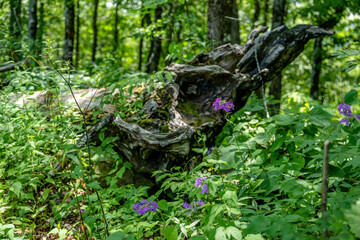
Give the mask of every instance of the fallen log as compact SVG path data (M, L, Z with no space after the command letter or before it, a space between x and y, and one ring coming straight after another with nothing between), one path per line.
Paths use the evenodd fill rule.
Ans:
M16 66L20 66L24 64L28 67L29 67L29 63L28 59L24 59L24 60L14 63L11 63L0 67L0 73L12 70L14 70Z
M198 55L195 59L186 64L178 64L174 63L163 70L175 73L172 81L167 81L163 88L156 89L144 103L143 110L147 114L147 118L135 123L132 118L123 119L119 116L110 115L100 122L97 126L107 127L106 135L120 137L116 143L117 151L122 154L123 158L132 163L134 172L149 175L155 170L164 169L174 165L182 165L195 155L190 148L197 147L196 132L206 134L209 147L213 144L216 137L226 123L224 119L226 111L214 111L213 102L218 98L235 103L233 111L241 109L245 104L250 94L261 86L263 82L268 82L297 57L303 50L305 45L310 39L332 34L335 32L310 25L299 25L289 29L284 25L266 33L266 28L260 28L255 30L250 34L248 42L242 45L227 44L216 48L208 53ZM91 139L96 138L96 134L102 129L95 127L91 133ZM79 147L84 147L86 143L84 135L78 142Z
M213 104L218 98L235 103L233 111L241 110L252 92L260 87L265 82L270 81L299 55L303 50L305 45L310 39L332 34L335 32L310 25L299 25L289 30L285 25L270 31L263 27L255 30L250 33L247 43L240 45L226 44L218 47L207 53L200 54L191 61L185 64L178 64L174 63L163 69L175 74L172 80L165 80L165 85L146 95L142 111L146 114L146 118L139 121L140 117L129 117L124 119L111 113L89 131L91 141L99 142L98 133L105 128L105 136L118 137L114 145L115 150L121 154L124 160L130 162L133 166L132 170L134 174L150 177L153 171L168 168L175 165L182 166L197 154L190 150L195 147L201 147L196 140L197 133L207 135L207 146L213 146L216 137L221 131L226 122L224 118L227 112L221 110L215 111ZM86 146L86 135L77 140L77 146L81 148Z

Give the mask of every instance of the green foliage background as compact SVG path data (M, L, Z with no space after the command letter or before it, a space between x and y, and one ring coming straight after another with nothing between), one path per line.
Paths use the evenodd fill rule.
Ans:
M148 186L123 185L119 187L118 183L126 180L126 170L131 168L131 164L123 160L114 150L114 138L106 138L102 132L99 136L102 142L99 146L91 145L92 159L97 167L103 159L114 159L107 175L96 174L93 182L88 181L88 165L86 148L76 151L75 142L83 132L81 116L75 108L59 101L59 93L67 90L67 86L49 63L50 58L61 73L68 74L73 88L106 87L112 90L118 89L121 93L116 103L116 114L128 117L141 110L144 96L133 92L137 87L155 88L163 85L160 73L146 74L137 70L139 56L138 51L140 38L144 37L143 63L147 59L152 35L165 36L162 45L161 68L172 62L183 63L210 49L207 33L206 16L207 0L194 1L152 0L141 1L129 0L120 2L119 47L117 52L113 52L113 40L115 1L100 1L98 17L98 47L96 64L91 62L93 0L80 0L80 67L71 71L61 63L64 36L63 1L46 1L44 7L46 25L42 43L43 49L41 56L34 56L41 65L25 70L18 68L0 75L2 80L12 79L10 84L0 90L0 239L39 239L40 235L60 239L86 239L83 228L92 239L240 239L320 239L323 231L321 213L321 193L323 144L326 139L330 140L330 169L327 224L331 239L359 239L360 235L358 227L360 211L359 167L360 123L353 117L349 127L339 122L342 117L337 110L338 103L351 104L354 113L360 113L358 90L360 71L358 65L359 53L360 8L356 1L337 0L331 1L288 1L286 23L290 27L296 24L315 24L332 16L336 7L344 6L344 13L340 21L334 28L336 34L323 40L323 58L321 78L321 98L319 103L309 97L313 42L309 42L300 56L283 71L283 89L281 114L266 118L262 101L252 95L245 107L228 117L227 122L210 155L205 135L199 138L205 147L192 150L203 155L201 164L192 169L175 168L165 171L154 172L160 189L150 196ZM0 62L5 64L13 62L7 26L9 21L9 1L0 1ZM240 38L244 44L251 29L255 1L244 0L239 2ZM13 102L22 94L35 94L37 90L50 92L58 101L44 107L32 102L21 108ZM21 52L24 57L29 55L26 31L28 1L23 1ZM133 206L144 199L157 202L159 206L157 211L141 215L134 212ZM143 28L140 27L141 18L148 12L151 16L158 5L164 9L162 19ZM107 237L95 191L101 196L111 235ZM201 193L201 189L193 186L198 177L208 177L205 181L209 188L209 194ZM183 206L184 202L193 203L201 198L206 204L189 213ZM103 111L98 111L86 118L91 126L98 121ZM261 25L265 17L262 8L256 27ZM54 167L68 165L65 171L55 172ZM272 6L270 1L268 23L270 27ZM113 101L109 97L104 99L104 103ZM72 160L67 164L65 155ZM274 102L267 97L269 105Z

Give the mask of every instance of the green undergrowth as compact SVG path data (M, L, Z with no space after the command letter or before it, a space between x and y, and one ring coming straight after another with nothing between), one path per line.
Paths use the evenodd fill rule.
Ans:
M201 164L190 170L186 167L176 167L170 170L154 172L159 188L156 193L149 195L149 187L129 185L119 186L119 182L124 181L126 169L131 168L131 164L123 161L113 149L114 138L106 138L100 133L102 145L91 145L93 168L106 159L114 159L106 176L94 175L94 181L89 180L87 154L86 149L78 149L74 143L83 132L80 115L63 113L66 106L61 105L51 110L37 107L35 103L30 103L24 108L20 108L9 101L8 96L4 91L0 105L0 231L0 239L37 239L41 237L61 239L85 239L91 237L95 239L245 239L249 240L264 239L321 239L324 224L321 212L321 189L324 140L330 139L328 208L326 226L332 239L355 239L360 237L358 227L360 211L359 165L360 123L352 116L349 126L339 122L344 116L339 114L336 106L318 105L303 98L289 98L283 105L283 113L269 118L264 117L262 101L252 97L244 108L230 116L214 147L207 145L205 136L201 136L205 148L192 150L204 155ZM158 203L158 210L142 215L134 211L134 205L144 199ZM353 90L345 95L345 102L352 105L353 113L359 113L357 91ZM95 191L99 192L111 236L106 236L105 225ZM203 179L201 187L195 186L195 180ZM54 171L60 163L64 170ZM202 193L205 183L209 191ZM186 201L192 208L184 208ZM201 200L205 205L196 204Z

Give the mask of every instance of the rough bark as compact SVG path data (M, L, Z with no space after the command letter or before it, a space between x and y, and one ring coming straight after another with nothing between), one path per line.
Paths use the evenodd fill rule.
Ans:
M73 65L73 60L74 40L74 27L75 11L75 7L74 0L65 0L65 38L64 49L63 60L65 61L69 61L70 65Z
M94 6L93 23L93 39L92 54L92 58L91 58L93 63L96 63L96 59L97 41L97 35L98 31L97 26L97 22L98 8L99 0L94 0Z
M21 48L21 35L22 31L21 24L21 0L11 0L10 3L10 11L9 32L10 44L11 52L12 56L15 62L19 61L21 58L20 53L18 52Z
M76 5L76 40L75 51L76 57L75 66L78 67L79 63L80 54L79 49L80 30L80 0L77 0Z
M36 51L36 42L37 24L37 0L29 0L29 6L28 4L29 9L28 28L28 33L29 49L31 53L37 52Z
M158 67L161 55L161 38L153 35L152 38L149 53L146 65L146 72L149 73L153 72L158 70ZM161 19L162 12L162 8L161 7L157 7L155 10L154 23L157 23L158 20Z
M208 31L208 36L209 40L213 42L213 46L217 46L231 41L231 36L232 20L228 18L233 15L233 0L209 0L208 3L207 21Z
M225 113L220 111L215 112L212 105L216 98L221 98L234 103L236 111L243 107L252 91L260 87L263 81L270 81L276 76L302 52L306 43L312 38L333 34L334 33L315 26L299 25L291 29L283 26L266 33L266 28L260 28L255 30L250 34L248 42L242 45L225 44L214 49L210 52L201 54L186 64L172 64L164 69L177 74L171 82L165 82L165 86L147 94L144 103L142 110L147 117L139 122L135 120L138 115L123 120L120 116L110 115L99 122L97 126L91 131L90 138L95 141L100 130L106 127L106 135L120 137L116 143L117 151L128 161L132 164L134 173L150 176L153 171L170 167L174 165L182 165L195 155L190 148L197 147L196 132L208 135L207 146L212 146L217 135L226 123L224 119ZM78 140L78 147L83 147L85 142L83 137ZM260 72L255 59L255 53L257 54Z
M232 19L233 17L231 24L231 43L234 44L240 44L240 28L238 10L238 5L236 0L233 0L232 13Z
M272 29L276 29L276 28L281 26L284 24L284 20L286 13L285 8L286 4L286 0L274 0L273 8ZM271 82L270 84L269 91L269 95L275 96L274 97L274 99L280 101L281 97L282 82L281 70L274 78ZM278 103L271 106L271 114L274 115L279 113L280 107L280 103Z

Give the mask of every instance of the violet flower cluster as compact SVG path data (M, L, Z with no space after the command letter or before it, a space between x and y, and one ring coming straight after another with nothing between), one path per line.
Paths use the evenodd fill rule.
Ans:
M151 211L156 212L157 208L158 208L158 204L156 202L146 201L148 200L144 200L139 203L136 203L134 206L134 211L142 215L144 215L147 211Z
M184 208L189 210L188 214L191 214L191 212L195 212L197 209L198 208L206 204L200 199L200 200L196 202L194 200L194 203L192 204L185 202L184 202L183 206Z
M354 114L352 113L351 109L351 105L347 104L340 104L338 107L338 109L339 113L345 115L343 116L349 117L340 120L340 123L345 123L347 127L348 126L350 125L349 120L348 118L356 117L359 121L360 119L360 115Z
M201 193L209 193L208 187L207 184L203 183L203 181L205 181L207 177L202 177L204 178L199 178L195 180L195 187L200 188L200 187L202 188Z
M226 111L227 112L231 111L229 110L234 110L234 106L235 107L233 103L231 102L226 102L226 100L222 100L221 98L217 98L215 102L214 101L213 106L215 111L222 109Z
M214 148L215 147L211 147L209 150L208 148L207 155L210 155L212 151Z

